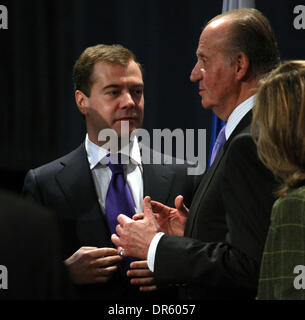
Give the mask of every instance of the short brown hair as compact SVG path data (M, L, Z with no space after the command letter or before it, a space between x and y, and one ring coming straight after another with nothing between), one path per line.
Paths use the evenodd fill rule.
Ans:
M228 18L232 23L228 32L228 36L224 45L225 53L231 61L238 52L242 52L248 56L250 62L249 75L258 79L276 67L280 61L280 57L277 42L274 33L268 20L259 10L251 8L243 8L229 11L219 15L210 20L208 24L221 18Z
M273 173L284 181L284 184L277 194L280 196L285 196L288 190L297 187L305 182L305 75L305 61L287 61L274 70L267 78L261 81L261 86L258 91L256 105L254 109L254 116L252 124L252 131L257 144L259 157L262 161Z
M140 69L143 77L143 70L141 64L137 60L135 54L130 50L126 48L121 45L117 44L110 45L98 44L98 45L86 48L80 56L76 62L73 68L73 78L75 90L79 90L83 92L86 96L90 96L91 89L93 82L92 75L93 69L95 64L99 62L105 62L109 64L118 64L126 67L130 61L135 61L138 65Z

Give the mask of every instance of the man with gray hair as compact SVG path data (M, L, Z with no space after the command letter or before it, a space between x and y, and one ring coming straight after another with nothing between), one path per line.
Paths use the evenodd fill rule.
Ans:
M273 176L258 159L255 145L250 133L252 110L255 103L255 93L259 85L259 80L279 63L279 55L276 41L268 20L262 13L255 9L236 9L217 16L208 23L201 34L196 54L198 59L190 78L192 82L198 82L202 106L213 111L218 117L226 122L217 139L210 168L203 177L189 209L185 207L175 208L168 207L147 197L143 201L144 214L142 220L134 221L123 215L118 216L119 224L116 228L116 234L112 235L112 241L122 248L124 254L148 260L148 266L154 273L156 282L159 286L176 285L181 286L181 297L188 299L239 299L254 298L256 294L261 258L269 225L271 209L274 201L273 192L275 185Z

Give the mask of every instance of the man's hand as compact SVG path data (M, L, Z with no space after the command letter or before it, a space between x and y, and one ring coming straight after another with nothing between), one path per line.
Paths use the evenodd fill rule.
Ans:
M188 208L184 205L183 200L183 196L176 196L175 203L176 208L172 208L164 205L161 203L155 201L151 201L152 208L155 215L157 221L160 226L162 232L169 234L180 236L183 236L188 213L189 212Z
M117 225L116 230L117 234L113 234L111 237L112 242L118 247L122 247L124 250L124 256L130 256L144 260L148 259L147 258L147 253L151 242L154 236L161 230L154 216L151 205L151 201L150 197L145 197L143 201L143 219L137 220L131 219L125 215L121 214L118 216L118 220L119 224Z
M106 248L86 247L82 247L77 251L69 258L65 260L65 264L66 264L69 270L72 277L73 282L76 284L103 283L108 282L111 278L114 272L118 270L118 265L122 259L118 254L116 248Z
M130 264L131 269L127 271L127 276L131 278L130 283L134 285L138 285L140 291L152 291L157 290L157 286L154 283L154 279L153 274L149 269L147 263L147 261L135 261Z

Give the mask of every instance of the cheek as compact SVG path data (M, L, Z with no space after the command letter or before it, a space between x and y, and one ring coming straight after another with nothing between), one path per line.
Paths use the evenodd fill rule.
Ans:
M143 97L137 106L137 111L139 120L140 118L141 124L144 116L144 99Z
M217 81L215 81L214 76L208 75L207 74L204 78L204 83L208 94L213 94L219 85L217 84L219 84L219 80Z
M114 119L115 113L115 109L111 107L111 106L107 104L107 105L100 103L95 103L97 104L93 104L90 109L90 114L93 119L101 125L107 127L112 125Z
M141 118L143 118L144 112L144 99L143 102L139 107L139 113L141 116Z

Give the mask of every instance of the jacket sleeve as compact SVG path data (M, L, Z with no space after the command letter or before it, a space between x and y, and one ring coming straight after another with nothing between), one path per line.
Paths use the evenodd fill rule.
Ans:
M230 286L250 288L256 288L258 279L260 260L269 224L271 209L274 199L272 195L273 181L273 176L260 162L257 157L256 148L249 134L244 134L236 137L231 143L226 153L225 166L221 183L218 188L219 192L219 201L222 201L228 227L228 233L224 242L202 242L196 239L166 235L161 238L157 248L155 263L155 278L159 285L174 283L190 285L194 284L204 286Z

